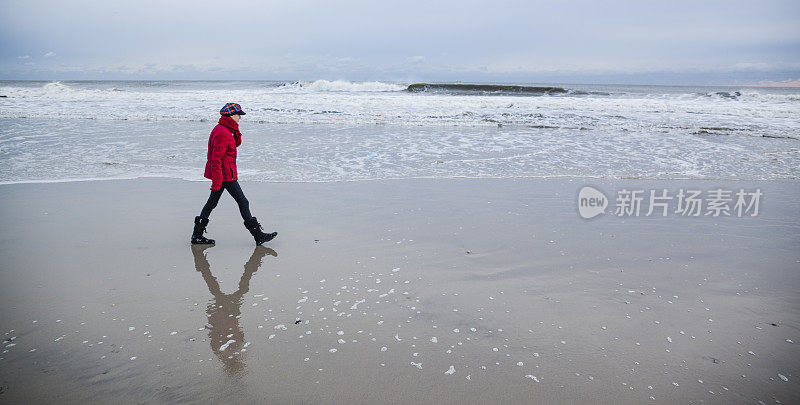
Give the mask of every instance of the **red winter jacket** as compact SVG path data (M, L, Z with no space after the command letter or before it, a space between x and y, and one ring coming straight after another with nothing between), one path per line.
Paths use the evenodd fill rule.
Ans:
M241 143L241 133L238 128L238 123L228 116L221 116L218 124L212 131L209 137L207 159L204 176L212 181L211 189L215 191L220 189L223 181L229 181L238 180L237 175L236 161L237 153L236 149Z

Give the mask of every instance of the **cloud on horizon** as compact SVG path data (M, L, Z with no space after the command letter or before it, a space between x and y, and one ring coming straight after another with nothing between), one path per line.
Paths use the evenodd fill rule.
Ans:
M800 78L796 78L794 79L790 79L779 81L762 81L755 83L750 84L754 86L765 87L800 87Z

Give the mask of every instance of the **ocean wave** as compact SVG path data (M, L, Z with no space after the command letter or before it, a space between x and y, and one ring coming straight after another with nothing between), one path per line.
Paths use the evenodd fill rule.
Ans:
M770 93L762 92L752 89L750 90L741 90L740 98L744 100L751 99L755 101L775 102L782 103L795 103L800 102L800 94L794 93L787 93L783 94L777 93Z
M726 99L734 99L734 100L741 96L741 92L737 91L730 91L732 92L724 91L719 91L715 92L712 92L703 94L707 97L716 97Z
M334 81L322 80L317 80L312 82L304 81L285 83L275 88L274 92L389 92L405 90L405 86L391 83L375 81L369 82L355 82L339 80Z
M59 93L68 92L73 92L77 90L72 87L57 81L45 84L42 88L46 92L61 92Z
M723 100L749 101L781 103L795 103L800 101L800 94L794 93L786 93L764 92L760 91L757 89L740 89L738 90L709 92L705 93L698 93L697 95L701 97Z
M124 91L114 87L106 89L88 88L83 88L66 84L59 81L53 81L40 86L7 86L0 87L0 92L8 98L34 98L44 100L77 100L93 98L97 98L101 99L109 97L113 97L113 93L120 93Z

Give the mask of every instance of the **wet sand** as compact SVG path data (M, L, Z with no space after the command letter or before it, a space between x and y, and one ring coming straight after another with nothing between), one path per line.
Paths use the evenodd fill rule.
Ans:
M549 179L501 179L400 180L341 183L242 183L253 211L267 231L278 230L279 238L258 249L244 228L233 200L226 195L212 215L208 235L218 241L212 248L189 245L192 221L208 195L208 184L167 179L0 185L0 403L176 403L180 402L291 403L800 403L800 183L793 181L748 182ZM761 188L763 195L758 217L703 218L659 217L580 219L576 206L577 191L587 183L610 193L620 188L661 189Z

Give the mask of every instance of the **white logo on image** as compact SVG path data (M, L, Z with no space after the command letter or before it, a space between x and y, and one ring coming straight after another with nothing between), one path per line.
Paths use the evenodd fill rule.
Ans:
M604 213L605 209L608 205L608 199L601 191L589 186L585 186L579 191L578 198L578 210L581 217L585 219L589 219Z

